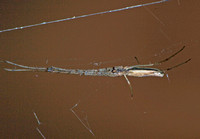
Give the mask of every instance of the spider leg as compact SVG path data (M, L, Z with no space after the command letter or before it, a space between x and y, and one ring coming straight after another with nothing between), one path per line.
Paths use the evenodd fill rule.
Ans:
M129 80L125 74L124 75L124 76L130 88L131 93L131 97L133 100L133 89L131 85Z
M184 50L185 46L184 45L181 49L169 57L165 59L158 62L154 63L154 65L159 65L169 60L175 56L183 50Z
M168 68L163 71L168 71L175 68L187 63L188 62L192 59L189 59L179 64L169 68Z
M5 60L2 60L0 61L14 66L16 66L24 69L20 69L14 68L15 69L4 68L4 70L9 71L46 71L46 68L40 67L34 67L26 66L14 63L14 62L9 61Z
M165 59L158 62L157 62L150 64L140 65L136 65L129 68L140 67L145 67L149 66L149 67L153 66L160 65L165 62L169 60L175 56L182 51L185 47L184 45L181 49L169 57ZM139 62L136 56L135 58L137 62Z
M138 64L140 63L137 57L134 57Z

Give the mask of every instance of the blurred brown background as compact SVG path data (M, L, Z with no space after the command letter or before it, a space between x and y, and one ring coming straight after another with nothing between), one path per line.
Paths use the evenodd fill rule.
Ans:
M169 56L180 49L183 45L187 46L183 52L168 62L158 68L165 68L175 65L189 58L193 58L190 62L169 72L169 81L166 77L162 78L147 77L145 78L137 78L129 77L134 89L134 99L131 101L129 88L124 78L96 77L73 75L43 73L21 72L6 72L2 68L8 66L1 63L0 74L0 138L42 138L36 128L37 126L46 138L93 138L92 134L86 129L70 110L74 105L80 101L79 105L74 110L86 124L84 119L86 115L91 128L97 138L188 138L200 138L200 90L199 83L200 79L199 70L200 37L199 33L200 13L200 1L196 0L172 0L164 3L118 12L78 19L8 32L0 33L0 58L16 62L20 64L32 66L54 66L66 68L77 68L86 69L107 67L121 65L125 66L137 64L133 56L137 56L141 64L145 64L158 61ZM8 1L4 0L0 2L0 30L48 21L114 9L145 3L152 2L151 0L135 1L129 0L125 1L119 0L114 0L110 1L104 0L99 1L85 0L71 1L53 0L46 1L34 0L25 1L12 0ZM33 112L35 112L42 124L38 124Z

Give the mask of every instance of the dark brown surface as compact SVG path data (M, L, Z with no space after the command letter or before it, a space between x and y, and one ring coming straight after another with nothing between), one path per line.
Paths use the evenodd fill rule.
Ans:
M3 71L2 67L7 66L1 63L0 74L0 138L42 138L35 128L38 127L47 138L94 138L89 132L78 120L69 109L81 100L76 110L83 111L87 114L90 125L97 138L200 138L200 90L199 83L200 79L199 72L200 34L199 36L200 10L200 1L196 0L179 0L181 1L173 0L165 3L114 13L73 20L65 22L46 25L22 30L0 33L0 58L12 61L21 64L33 66L48 66L52 65L67 68L81 68L85 69L107 67L121 65L132 65L136 64L133 56L137 56L140 62L144 64L161 60L179 50L184 45L188 46L183 52L161 67L169 67L179 63L189 58L193 58L190 62L169 72L170 82L166 77L162 78L129 78L133 86L134 92L134 99L131 101L129 88L124 78L96 77L44 73L18 72L9 72ZM149 2L148 0L138 2L129 0L127 1L93 1L89 0L85 1L21 1L13 0L11 1L0 1L0 8L1 12L0 19L0 30L4 29L63 18L103 11L113 9ZM39 127L33 114L34 110L42 123ZM94 62L102 62L101 66L93 66ZM48 64L44 63L48 58Z

